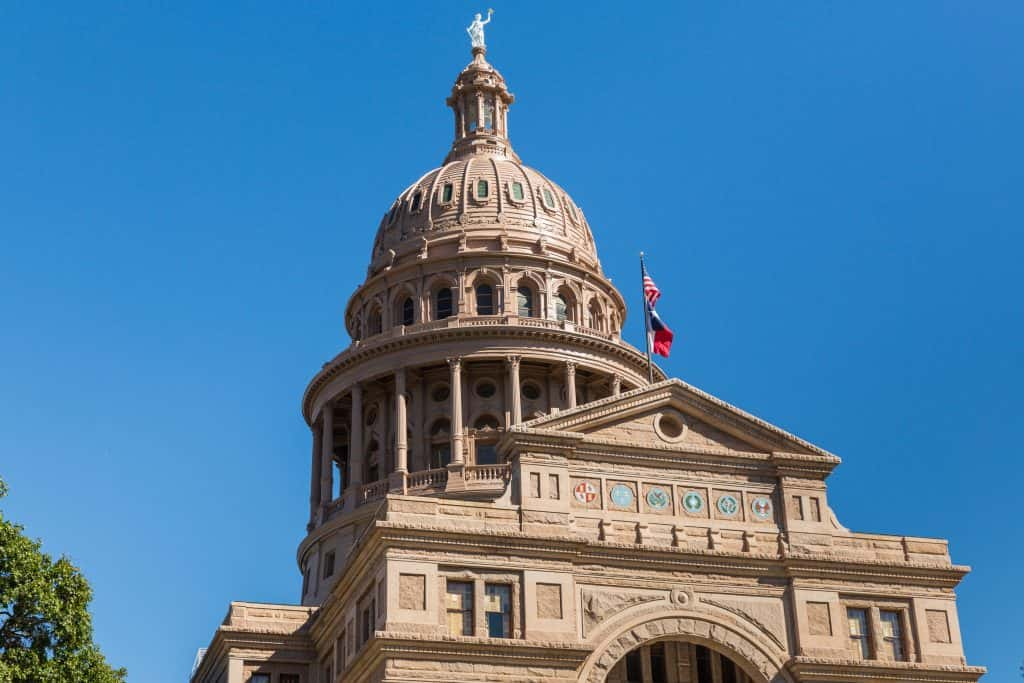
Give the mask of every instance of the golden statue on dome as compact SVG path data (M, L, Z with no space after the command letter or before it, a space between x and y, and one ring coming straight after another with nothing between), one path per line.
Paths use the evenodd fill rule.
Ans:
M490 22L494 11L495 10L488 8L488 15L486 20L482 20L482 15L477 13L471 25L466 29L471 38L471 43L473 48L486 48L485 44L484 25Z

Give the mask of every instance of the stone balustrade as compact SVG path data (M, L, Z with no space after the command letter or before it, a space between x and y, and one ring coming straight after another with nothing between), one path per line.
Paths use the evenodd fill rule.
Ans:
M508 477L510 473L510 465L506 464L489 464L487 465L466 465L464 472L464 479L467 484L478 483L503 483Z
M439 468L409 473L406 478L406 488L412 492L418 492L425 489L444 489L448 478L448 472L447 468Z

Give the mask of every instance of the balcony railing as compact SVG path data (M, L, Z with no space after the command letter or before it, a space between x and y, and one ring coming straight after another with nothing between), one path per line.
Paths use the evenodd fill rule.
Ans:
M464 479L467 485L478 484L504 483L510 475L510 464L491 464L489 465L466 465L464 471Z
M406 480L406 486L409 491L421 491L427 489L443 489L447 483L448 475L448 470L445 468L440 468L408 473Z
M387 493L389 488L389 483L387 479L385 479L361 486L360 492L359 503L362 504L384 497Z
M412 325L393 327L359 341L358 345L386 340L439 329L502 326L514 326L569 331L597 337L614 342L620 341L619 333L611 333L580 325L570 320L563 321L532 317L522 317L511 315L494 315L492 316L477 316L455 317L417 323Z

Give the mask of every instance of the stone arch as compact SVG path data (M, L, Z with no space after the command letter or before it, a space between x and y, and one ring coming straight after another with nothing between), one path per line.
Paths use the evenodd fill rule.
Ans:
M518 316L525 317L544 318L546 309L545 286L543 279L531 271L523 271L513 276L516 297L511 303ZM530 289L531 312L529 316L521 316L520 309L519 289L526 288Z
M412 323L421 322L421 313L417 294L414 287L409 283L404 283L396 287L391 297L389 306L391 313L391 319L395 326L404 324L405 303L408 299L412 301Z
M638 612L630 609L631 616L600 627L594 649L581 668L578 680L593 683L603 683L611 670L626 654L636 647L659 640L683 640L706 646L728 656L756 683L793 683L793 679L783 666L789 655L762 635L730 617L694 611L686 608L668 609L663 605ZM673 602L687 604L693 599L681 592L682 599Z
M562 280L554 283L554 299L553 304L552 317L557 320L562 319L572 322L577 322L581 319L579 313L580 307L579 303L582 297L578 287L569 280ZM565 309L562 313L558 310L564 302Z
M504 296L501 273L488 268L483 267L470 273L467 279L466 292L470 302L472 311L477 314L488 315L495 315L501 313L503 309ZM490 313L482 312L480 308L481 300L480 287L490 288Z
M438 319L438 313L437 308L439 291L443 289L448 289L452 295L451 303L453 316L458 314L459 307L457 279L452 274L437 274L428 279L425 291L427 302L428 317L432 320Z

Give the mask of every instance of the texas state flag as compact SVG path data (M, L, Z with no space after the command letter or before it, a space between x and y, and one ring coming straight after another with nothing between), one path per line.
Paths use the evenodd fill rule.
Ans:
M663 322L654 308L648 299L646 306L649 323L649 330L648 347L652 353L668 358L674 337L672 330Z

